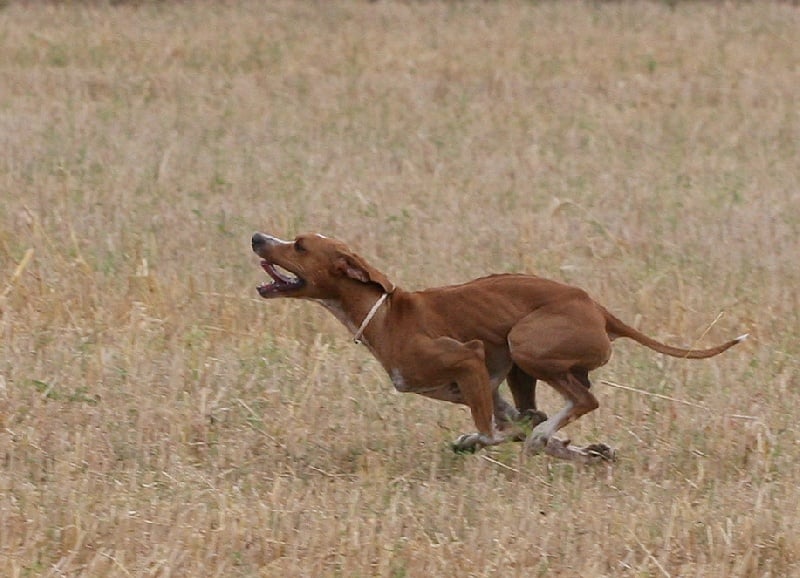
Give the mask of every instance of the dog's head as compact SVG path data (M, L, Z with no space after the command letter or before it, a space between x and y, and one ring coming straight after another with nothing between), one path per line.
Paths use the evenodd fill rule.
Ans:
M258 286L257 290L262 298L285 297L316 299L326 299L337 298L354 283L373 285L390 294L396 288L385 275L370 265L362 258L353 252L342 242L316 234L305 234L297 236L294 241L286 241L261 233L255 233L252 238L252 250L262 259L261 266L273 281Z

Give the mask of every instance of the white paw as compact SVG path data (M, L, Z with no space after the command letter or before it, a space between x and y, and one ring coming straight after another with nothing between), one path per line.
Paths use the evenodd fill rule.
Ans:
M525 441L525 449L528 453L535 454L541 453L546 447L551 436L548 428L543 428L541 424L534 428L534 429Z

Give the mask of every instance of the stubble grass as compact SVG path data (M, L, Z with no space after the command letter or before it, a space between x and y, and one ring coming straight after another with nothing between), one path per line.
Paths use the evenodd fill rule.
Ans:
M0 570L7 576L786 576L798 572L800 545L797 438L800 219L797 8L787 4L649 3L198 2L131 5L10 3L0 11ZM491 272L526 271L581 285L620 316L662 341L709 346L749 330L754 338L723 356L699 363L668 359L621 341L611 362L594 376L601 409L567 429L577 443L602 441L617 447L621 458L614 465L588 468L522 455L515 445L468 457L452 455L447 443L472 427L466 409L393 392L379 365L327 313L309 304L258 301L253 288L263 278L247 244L254 229L287 237L309 229L344 238L406 290L460 281ZM688 405L602 385L604 380L692 402ZM542 406L552 413L560 402L543 387Z

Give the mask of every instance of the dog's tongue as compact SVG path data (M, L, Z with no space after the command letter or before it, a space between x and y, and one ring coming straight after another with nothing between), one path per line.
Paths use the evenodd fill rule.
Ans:
M290 283L293 281L289 277L282 272L273 264L265 260L260 263L262 267L269 276L279 283Z

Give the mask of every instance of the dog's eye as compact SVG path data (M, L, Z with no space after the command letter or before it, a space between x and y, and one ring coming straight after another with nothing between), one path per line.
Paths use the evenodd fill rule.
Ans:
M298 239L294 242L294 249L298 252L306 252L306 248L303 243L302 240Z

